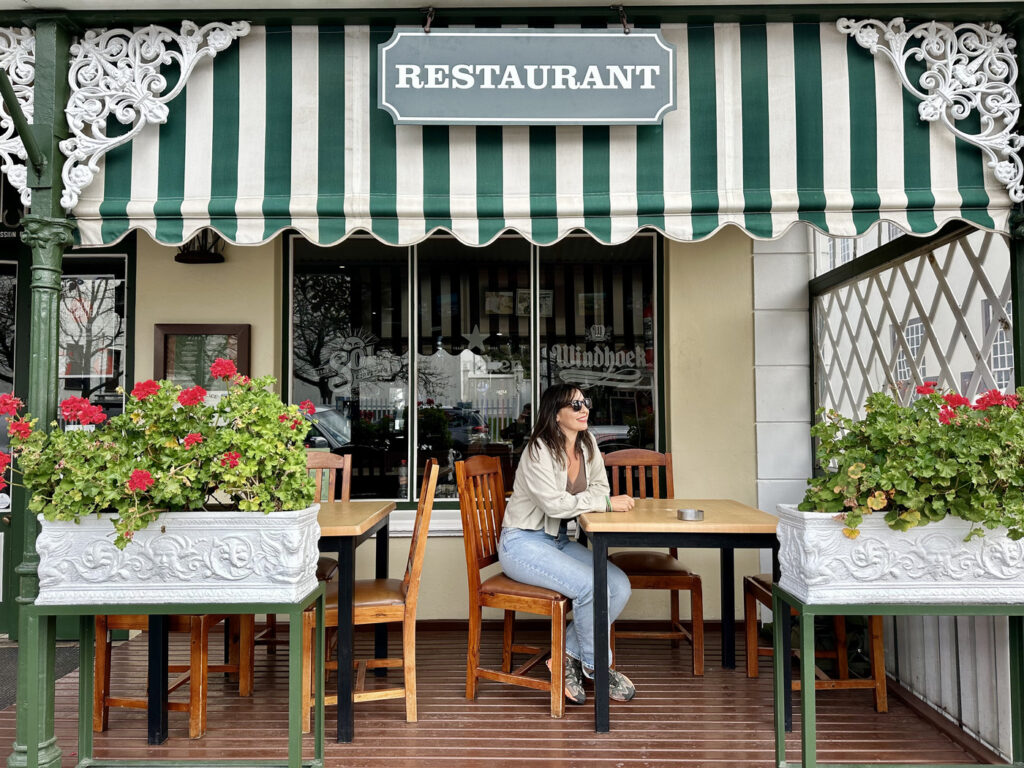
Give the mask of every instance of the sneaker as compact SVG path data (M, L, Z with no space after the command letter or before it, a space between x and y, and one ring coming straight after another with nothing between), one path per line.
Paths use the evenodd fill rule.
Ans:
M612 700L625 702L631 700L635 695L635 687L629 678L614 669L609 668L609 696ZM593 669L584 666L582 671L584 676L588 679L593 679Z
M609 696L612 700L624 702L629 701L635 696L635 687L628 677L613 669L609 669Z
M581 662L566 654L564 662L564 692L566 700L570 703L577 705L581 705L585 703L586 698L583 686L583 678ZM549 672L551 668L551 661L549 658L546 663Z

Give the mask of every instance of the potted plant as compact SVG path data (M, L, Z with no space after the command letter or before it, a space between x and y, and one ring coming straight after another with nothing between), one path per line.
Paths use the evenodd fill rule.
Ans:
M299 406L285 405L271 389L275 379L240 376L232 362L218 358L211 367L212 376L223 381L227 391L217 400L199 386L184 389L168 381L140 381L126 397L124 413L110 418L84 398L72 397L61 403L61 415L68 428L42 432L31 415L19 415L22 403L10 395L0 396L0 414L7 415L13 457L25 487L32 493L28 508L39 516L39 605L95 603L114 604L209 601L214 588L219 602L247 602L254 598L291 601L314 588L319 532L312 479L307 476L303 440L308 427ZM4 470L12 462L12 455L0 454Z
M920 602L963 604L1021 602L1024 598L1024 408L1019 408L1024 389L1008 396L992 389L973 402L956 393L939 394L928 384L917 387L915 401L903 407L885 392L868 397L865 418L857 422L832 411L819 411L820 420L810 432L819 441L817 457L824 474L811 479L803 501L797 506L779 505L780 586L807 603Z

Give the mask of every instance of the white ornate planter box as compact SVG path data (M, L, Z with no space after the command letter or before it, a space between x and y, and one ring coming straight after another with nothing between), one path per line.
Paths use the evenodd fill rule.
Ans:
M309 593L316 585L317 544L320 532L317 520L318 504L302 510L274 512L200 511L166 512L138 534L122 552L113 545L114 531L108 515L85 517L80 523L40 520L42 528L38 540L40 592L35 602L40 605L68 605L85 604L118 605L203 602L216 603L292 602Z
M885 523L883 514L868 515L858 527L861 533L855 540L842 535L842 525L832 515L800 511L791 505L779 505L780 586L807 604L891 603L1000 604L1024 603L1024 541L1010 541L1004 529L986 530L984 536L964 542L972 523L952 517L904 532L892 531Z

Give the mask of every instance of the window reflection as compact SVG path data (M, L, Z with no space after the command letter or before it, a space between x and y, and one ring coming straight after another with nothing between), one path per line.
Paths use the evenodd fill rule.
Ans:
M407 281L407 250L389 247L369 239L353 239L336 248L320 248L299 239L293 240L291 400L296 403L309 399L317 408L306 443L309 448L352 455L351 495L355 498L405 498L401 470L407 455L408 338Z
M501 458L509 487L522 439L513 425L527 412L531 397L530 354L530 245L519 238L504 238L485 248L471 248L449 238L433 238L418 246L418 276L419 336L417 346L417 477L428 459L437 458L442 469L437 492L438 497L455 497L454 461L476 454L494 455Z
M66 259L61 283L59 353L59 402L71 396L86 398L103 408L109 418L123 411L123 395L116 390L125 384L126 355L125 348L127 315L126 302L125 258L78 258L71 256Z
M577 383L593 401L589 430L603 453L632 447L657 448L654 397L655 347L654 330L654 238L641 236L619 246L601 246L588 237L571 237L540 251L540 373L542 390L558 382ZM545 314L542 302L550 295L551 310Z

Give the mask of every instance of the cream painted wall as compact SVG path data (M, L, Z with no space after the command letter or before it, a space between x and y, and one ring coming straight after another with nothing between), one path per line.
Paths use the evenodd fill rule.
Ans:
M235 247L228 245L225 249L225 264L197 265L180 264L174 261L176 249L156 244L140 232L137 251L135 374L137 381L153 376L153 325L159 323L248 323L251 327L251 375L280 375L281 337L281 238L262 246Z

